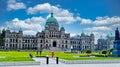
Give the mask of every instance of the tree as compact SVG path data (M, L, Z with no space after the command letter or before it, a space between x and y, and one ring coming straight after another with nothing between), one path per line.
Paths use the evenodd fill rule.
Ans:
M111 53L111 51L112 53L114 49L112 47L109 52L109 56Z
M89 49L85 52L88 54L89 57L89 53L90 55L92 51Z
M5 46L3 45L4 43L4 42L2 34L0 34L0 46Z
M88 54L90 54L92 51L90 49L85 52Z
M102 55L103 53L105 57L107 53L107 51L106 50L102 50Z
M112 49L114 48L110 49L110 52L113 52L114 49Z

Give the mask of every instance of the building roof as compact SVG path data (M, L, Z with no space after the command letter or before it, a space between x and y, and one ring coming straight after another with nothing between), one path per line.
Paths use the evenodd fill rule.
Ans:
M48 18L46 22L48 23L53 22L57 23L56 17L55 19L52 12L51 14L51 17Z
M99 39L104 40L103 36L101 35Z

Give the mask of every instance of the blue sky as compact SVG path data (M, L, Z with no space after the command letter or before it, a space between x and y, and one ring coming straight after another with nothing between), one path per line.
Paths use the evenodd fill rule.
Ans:
M15 30L15 31L19 30L20 26L23 30L25 35L26 34L31 35L35 35L36 33L37 32L43 30L46 21L49 16L50 12L53 11L54 15L58 21L61 28L62 24L65 28L67 33L71 33L71 36L78 35L76 34L81 34L81 32L83 32L87 34L90 34L91 32L95 34L95 38L98 39L101 35L104 37L109 34L110 36L111 32L114 36L114 31L116 27L120 27L120 7L120 0L0 0L0 27L1 29L9 27L12 31Z

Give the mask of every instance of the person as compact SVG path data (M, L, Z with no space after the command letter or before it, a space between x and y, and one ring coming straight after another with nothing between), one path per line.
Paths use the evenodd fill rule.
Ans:
M34 58L33 57L31 53L29 54L30 58Z
M54 56L54 52L52 52L52 59Z

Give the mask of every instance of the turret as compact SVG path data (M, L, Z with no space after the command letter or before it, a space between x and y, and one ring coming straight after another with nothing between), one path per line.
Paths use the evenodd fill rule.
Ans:
M62 26L60 30L63 31L65 31L64 27Z
M23 32L21 28L19 29L19 33L22 33Z
M119 33L118 26L115 31L115 40L119 40Z
M84 36L86 34L83 32L82 31L81 36Z
M9 26L6 31L6 33L10 33L10 31Z
M47 20L45 26L45 31L47 29L51 31L59 31L59 27L57 19L53 16L53 13L51 13L51 15Z
M94 34L93 33L89 34L93 37L94 37Z

